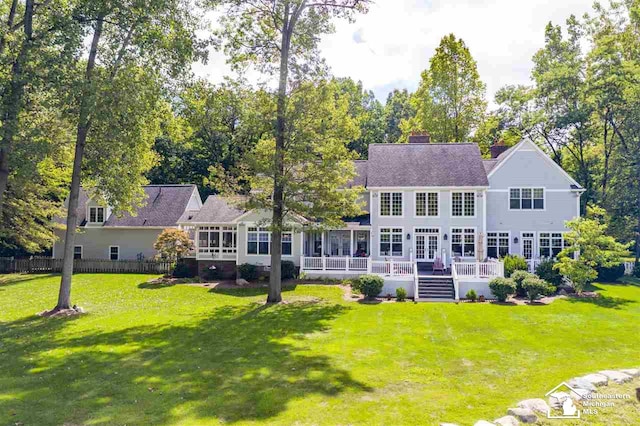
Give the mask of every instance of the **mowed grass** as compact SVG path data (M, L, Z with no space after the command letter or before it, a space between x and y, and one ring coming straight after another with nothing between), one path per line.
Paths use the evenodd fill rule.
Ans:
M639 366L640 287L635 283L597 286L601 299L559 300L548 306L503 306L490 304L390 303L367 305L344 301L338 287L305 284L287 288L283 296L291 303L275 306L264 306L265 292L259 289L211 291L207 288L183 285L156 288L145 284L150 276L89 274L74 276L73 301L89 312L76 318L38 318L35 313L54 306L57 295L59 276L0 276L0 425L189 425L226 423L241 424L437 424L441 421L472 424L479 419L494 420L521 399L540 397L562 380L600 370Z

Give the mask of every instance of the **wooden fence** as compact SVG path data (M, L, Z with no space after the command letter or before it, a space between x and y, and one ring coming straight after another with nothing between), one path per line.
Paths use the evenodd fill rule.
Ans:
M173 263L167 261L145 260L141 261L135 260L115 260L93 259L76 259L74 262L74 273L135 273L164 274L170 272ZM43 258L34 258L25 259L14 259L0 258L0 273L31 273L62 272L63 259Z

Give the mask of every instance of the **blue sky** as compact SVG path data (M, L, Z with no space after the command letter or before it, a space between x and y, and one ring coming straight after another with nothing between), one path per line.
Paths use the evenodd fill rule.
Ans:
M415 90L420 80L420 74L426 67L442 36L452 32L466 42L478 64L480 76L487 86L487 99L491 104L496 90L507 84L530 84L531 57L544 44L544 27L548 22L563 23L570 14L580 16L591 10L592 0L394 0L377 0L368 14L357 16L356 22L336 21L336 32L322 38L321 50L334 75L362 81L365 88L372 90L382 102L393 88ZM196 73L217 83L230 73L221 54L215 53L208 64L194 67Z

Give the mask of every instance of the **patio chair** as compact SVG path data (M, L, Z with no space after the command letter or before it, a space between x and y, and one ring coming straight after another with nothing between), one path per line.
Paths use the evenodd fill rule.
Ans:
M434 260L433 267L433 273L440 272L444 275L445 273L445 267L440 257L438 257Z

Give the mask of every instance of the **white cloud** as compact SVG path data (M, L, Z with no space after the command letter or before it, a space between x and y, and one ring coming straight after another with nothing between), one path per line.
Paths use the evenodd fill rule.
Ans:
M591 10L592 0L538 0L534 1L516 0L377 0L368 14L357 16L355 23L336 21L336 33L323 37L321 44L322 53L336 76L348 76L361 81L366 88L373 90L382 101L392 88L407 88L414 91L420 81L420 74L426 67L442 36L452 33L466 42L473 56L477 60L480 76L487 85L487 98L491 102L496 91L505 84L529 84L532 64L531 57L544 44L544 27L550 21L561 25L571 13L580 16ZM195 68L198 74L206 75L214 81L219 81L228 71L221 56L216 54L214 60L208 66Z

